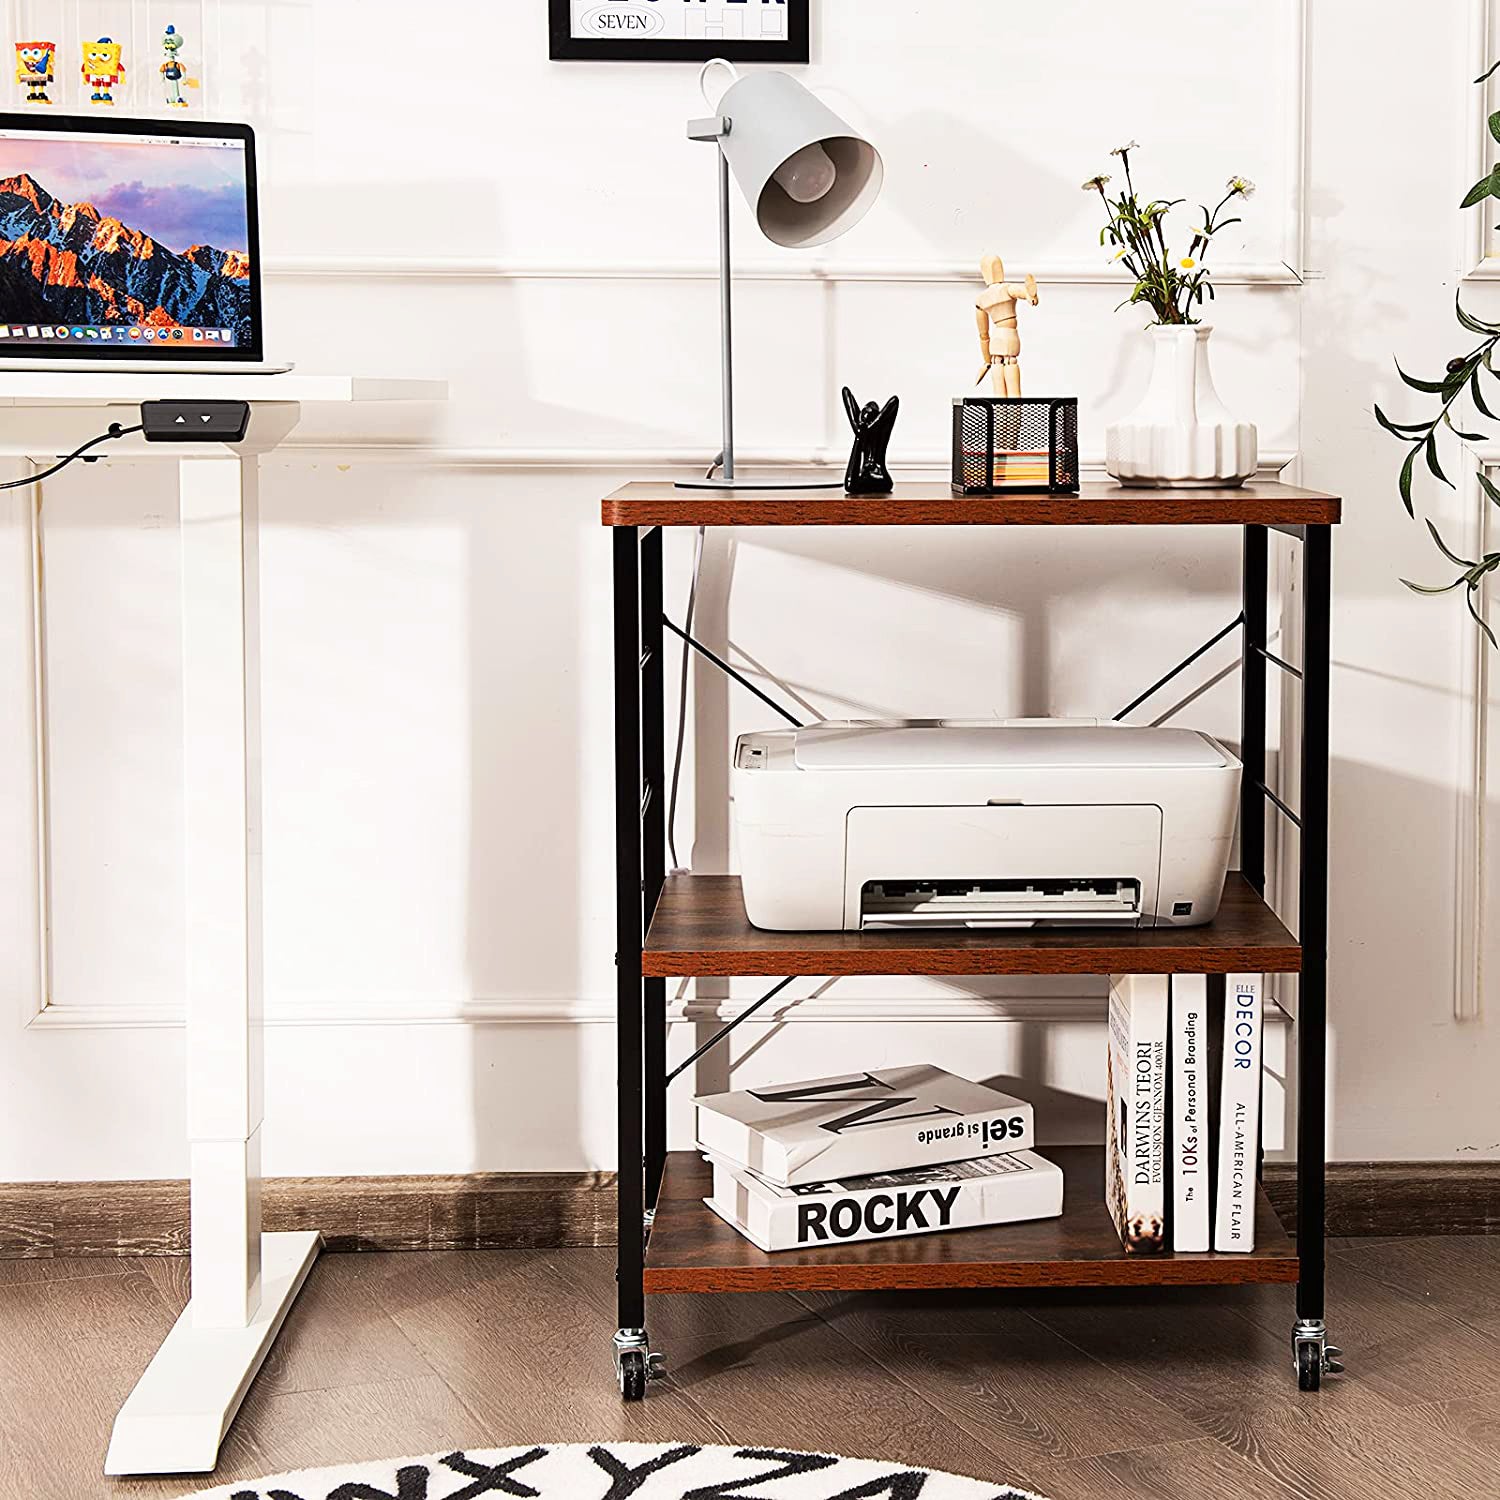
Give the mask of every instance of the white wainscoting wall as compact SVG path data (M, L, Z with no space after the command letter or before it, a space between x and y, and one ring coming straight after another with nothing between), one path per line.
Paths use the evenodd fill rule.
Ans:
M214 97L260 130L270 350L308 367L448 379L448 404L307 420L262 483L268 1052L265 1168L271 1174L565 1170L614 1164L608 548L597 501L624 479L681 473L713 452L717 413L712 154L682 135L700 105L691 67L548 63L542 6L429 4L421 28L443 42L447 84L412 78L410 8L390 0L225 4ZM892 456L905 473L942 472L950 398L978 369L969 294L987 249L1041 282L1042 306L1022 309L1028 389L1079 393L1087 458L1142 385L1147 350L1097 245L1099 204L1077 188L1132 136L1148 192L1214 201L1231 171L1260 185L1215 255L1214 360L1225 401L1259 423L1263 453L1349 501L1336 548L1331 1149L1345 1159L1500 1154L1495 1074L1495 882L1493 682L1460 606L1410 595L1397 580L1442 568L1394 492L1399 451L1369 416L1375 399L1415 414L1390 358L1429 374L1458 349L1450 303L1461 273L1477 312L1500 310L1487 248L1457 208L1488 130L1469 83L1497 30L1491 0L1435 9L1414 29L1396 0L1181 7L1118 8L1084 0L1020 9L967 0L815 0L813 84L882 145L889 173L881 204L854 233L810 257L777 253L738 218L741 421L745 451L769 462L841 462L848 445L837 387L904 402ZM182 1175L182 887L175 501L164 470L107 461L0 503L0 1180ZM700 630L816 714L1110 714L1238 611L1234 534L892 531L714 534L708 547ZM1091 1139L1100 1128L1102 987L1096 982L806 981L700 1074L705 1086L922 1058L1033 1087L1051 1139ZM725 771L732 736L767 721L756 702L696 664L678 854L704 871L734 867ZM1236 651L1226 642L1159 704L1172 721L1237 733ZM671 996L676 1056L757 987L701 986ZM1481 494L1421 495L1469 543L1479 543ZM681 612L693 538L668 536L668 609ZM1272 1050L1274 1147L1289 1056L1279 1027ZM1399 75L1401 109L1369 108Z

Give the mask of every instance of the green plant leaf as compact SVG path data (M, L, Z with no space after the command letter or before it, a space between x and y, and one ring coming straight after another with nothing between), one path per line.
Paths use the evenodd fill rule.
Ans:
M1469 570L1479 567L1480 564L1455 554L1447 547L1434 523L1429 518L1425 523L1434 542L1438 548L1447 559L1457 565Z
M1428 468L1435 478L1450 487L1454 487L1442 469L1438 454L1435 432L1427 438L1425 445L1425 455Z
M1399 491L1405 507L1409 515L1414 516L1414 506L1412 496L1412 487L1414 462L1420 447L1420 444L1409 452L1401 468L1398 483Z
M1407 424L1397 423L1388 418L1376 403L1374 413L1379 424L1386 430L1403 441L1411 441L1418 436L1425 438L1432 424L1425 422Z
M1500 488L1480 469L1476 475L1481 488L1487 497L1498 506L1500 506Z
M1461 201L1460 208L1468 208L1476 205L1491 195L1493 180L1492 174L1486 174L1471 187Z
M1484 83L1500 66L1500 60L1497 60L1491 67L1473 81L1476 84Z
M1453 422L1449 412L1445 411L1442 416L1442 423L1461 440L1469 442L1480 442L1485 441L1487 435L1483 434L1466 432L1458 428Z
M1440 586L1424 585L1402 577L1399 581L1410 590L1420 594L1432 596L1445 594L1465 585L1467 581L1466 576L1462 576L1448 584Z
M1497 641L1494 633L1476 608L1477 585L1471 583L1466 594L1466 602L1470 613L1474 620L1486 637L1493 648L1500 649L1500 642Z
M1488 121L1489 129L1492 136L1498 141L1500 141L1500 110L1490 114Z
M1455 310L1458 321L1465 329L1477 333L1489 335L1500 335L1500 325L1485 322L1469 313L1462 307L1460 294L1455 293Z
M1495 419L1496 415L1488 406L1482 394L1479 372L1476 367L1471 377L1471 397L1477 410L1485 417Z
M1410 387L1419 391L1430 394L1446 394L1448 381L1430 381L1417 378L1406 373L1397 363L1398 374L1403 382Z

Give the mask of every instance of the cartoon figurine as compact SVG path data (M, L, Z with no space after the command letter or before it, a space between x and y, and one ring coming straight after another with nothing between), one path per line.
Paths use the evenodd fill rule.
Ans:
M16 60L16 81L27 88L26 100L30 103L52 103L46 91L54 80L55 43L35 41L15 44Z
M175 26L169 24L165 30L162 43L166 60L161 65L159 71L164 81L166 102L171 107L188 108L188 101L183 97L182 90L185 81L190 87L196 85L196 80L186 78L186 69L179 59L179 54L184 44L184 37L176 32Z
M861 407L847 385L842 391L843 402L855 438L845 477L845 491L850 496L891 494L893 482L887 466L886 453L899 409L899 397L892 396L883 408L873 401Z
M106 36L93 43L85 42L82 49L83 59L81 71L85 83L92 89L91 100L98 103L113 104L112 87L123 82L126 76L122 60L122 44L114 42Z
M982 260L981 271L988 286L976 303L976 315L984 366L978 378L982 380L986 372L991 372L994 394L999 397L1021 397L1021 382L1019 359L1021 345L1017 322L1017 302L1023 298L1035 307L1039 300L1036 279L1028 273L1024 284L1006 283L1003 262L999 256L989 255Z

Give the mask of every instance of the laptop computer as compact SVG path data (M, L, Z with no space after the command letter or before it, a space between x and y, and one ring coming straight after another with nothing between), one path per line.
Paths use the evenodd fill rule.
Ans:
M264 360L254 134L243 124L0 113L0 370L69 369L153 372L281 373L292 367Z

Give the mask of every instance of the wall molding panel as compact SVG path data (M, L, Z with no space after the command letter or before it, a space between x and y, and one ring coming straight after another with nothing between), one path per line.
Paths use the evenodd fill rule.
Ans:
M285 280L396 281L591 282L718 282L718 267L707 262L630 262L607 266L561 263L530 263L490 257L439 257L273 256L266 259L265 276ZM906 264L895 262L805 262L789 257L784 261L735 263L735 282L780 283L979 284L976 265L945 260ZM1298 238L1289 231L1288 247L1299 259L1280 262L1229 262L1212 277L1217 285L1295 288L1303 285ZM1043 286L1130 286L1129 278L1104 264L1044 259L1036 263L1035 278Z
M1482 1019L1493 900L1489 864L1495 836L1490 803L1495 784L1494 756L1499 737L1494 732L1492 653L1477 627L1466 629L1459 679L1466 720L1460 742L1454 909L1455 981L1452 1016L1459 1022ZM1497 543L1492 518L1494 507L1477 483L1480 471L1494 480L1500 467L1500 444L1492 443L1472 448L1473 465L1463 477L1460 496L1464 509L1465 555L1474 558L1494 549ZM1492 598L1486 606L1491 628L1495 628L1497 611Z
M266 276L279 279L548 281L709 282L718 280L718 266L708 261L643 260L609 265L522 260L496 256L447 256L271 255L265 259ZM1274 260L1227 262L1215 267L1213 279L1217 285L1295 288L1303 285L1305 264L1308 68L1307 64L1308 0L1276 0L1274 24L1278 30L1277 70L1273 85L1283 103L1274 111L1280 124L1285 191L1279 207L1281 238L1279 256ZM776 260L748 260L735 263L736 281L757 282L913 284L977 282L977 266L972 261L936 257L921 261L802 260L790 255ZM1123 286L1129 280L1108 266L1102 254L1098 262L1069 258L1031 257L1027 263L1042 286ZM1496 0L1475 0L1487 6Z
M35 503L31 513L34 698L30 718L36 767L36 945L30 999L23 1003L23 1024L34 1031L174 1028L183 1025L181 1004L55 1004L51 998L48 893L52 857L46 763L45 663L45 575ZM527 996L478 997L427 993L397 996L301 995L293 1005L267 996L267 1025L531 1025L613 1023L613 1001L603 997ZM495 471L517 470L612 471L626 475L665 468L700 469L704 456L680 450L537 450L323 441L285 444L271 462L306 463L320 456L386 464ZM1093 998L994 1001L957 995L935 1002L924 999L883 1002L826 997L791 1004L768 1015L771 1020L866 1022L875 1021L1096 1021L1104 1018L1104 1003ZM843 453L748 451L744 462L772 467L812 466L843 467ZM728 1019L735 1011L697 1002L671 1010L674 1023ZM905 473L946 473L947 454L919 455L893 467ZM1262 453L1258 477L1271 479L1297 460L1294 453ZM1103 477L1103 456L1082 459L1088 477Z
M1487 118L1500 104L1500 75L1494 76L1481 88L1468 83L1477 78L1495 61L1494 49L1500 42L1500 0L1470 0L1469 37L1465 82L1469 87L1469 105L1466 115L1464 150L1470 168L1459 191L1463 193L1482 175L1491 171L1492 153L1500 153L1500 147L1490 133ZM1464 281L1500 280L1500 244L1493 226L1494 213L1485 206L1495 200L1488 200L1472 210L1463 210L1463 277Z
M607 996L574 997L557 995L485 997L414 995L384 999L359 993L300 995L294 1000L267 995L265 1021L268 1026L585 1025L614 1023L614 998ZM877 999L818 994L792 999L747 1024L765 1026L793 1022L863 1023L1090 1022L1104 1020L1108 1001L1101 995L1003 999L955 994ZM170 1029L183 1027L183 1007L165 1003L158 1005L46 1005L32 1015L28 1026L34 1031ZM726 1022L752 1002L685 998L669 1002L668 1021L675 1025Z
M593 449L585 447L529 448L517 446L481 446L434 443L389 443L363 439L320 438L314 441L288 441L262 462L268 465L311 462L320 458L445 469L611 471L630 477L647 477L645 472L664 469L701 471L706 463L705 448L645 448ZM741 463L770 468L809 467L845 468L848 453L830 448L796 450L738 448ZM951 460L947 452L913 453L891 460L891 469L906 474L947 474ZM1272 480L1297 459L1295 452L1261 451L1256 478ZM1083 452L1080 461L1085 478L1105 478L1103 451ZM100 464L129 461L118 457L99 459ZM4 442L0 440L0 461L8 455Z

